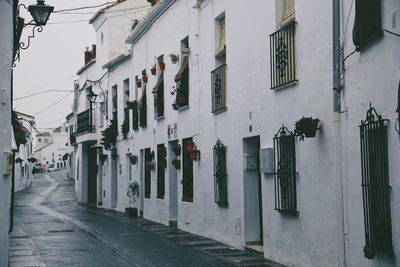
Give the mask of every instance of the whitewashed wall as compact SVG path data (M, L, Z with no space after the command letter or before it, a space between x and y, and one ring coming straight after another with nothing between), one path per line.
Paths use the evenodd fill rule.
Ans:
M0 1L0 24L2 29L0 32L0 56L1 60L0 65L0 92L1 96L0 109L0 127L1 131L0 146L0 162L3 163L5 160L4 156L5 156L4 152L11 150L11 109L10 105L11 83L11 69L13 60L12 56L13 42L13 13L12 5L13 1ZM11 175L4 175L5 171L2 163L0 166L0 249L0 266L8 266L8 257L9 239L8 235L9 221L10 195L11 179Z

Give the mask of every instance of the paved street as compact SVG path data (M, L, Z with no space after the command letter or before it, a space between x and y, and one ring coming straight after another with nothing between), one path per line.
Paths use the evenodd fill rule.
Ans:
M66 178L65 172L57 172L52 174L36 175L32 187L16 194L15 229L11 236L10 261L10 266L281 266L257 256L237 250L217 242L174 229L139 218L129 218L123 213L98 209L90 209L76 203L73 181Z

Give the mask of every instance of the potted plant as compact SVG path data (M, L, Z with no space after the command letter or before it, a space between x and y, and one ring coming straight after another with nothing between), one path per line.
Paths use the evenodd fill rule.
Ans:
M17 163L22 163L23 161L23 159L19 158L18 158L14 161Z
M108 155L106 154L100 154L99 157L100 160L102 165L104 165L105 161L108 159Z
M129 132L129 120L127 119L125 119L122 124L121 127L121 131L124 139L127 139L127 136Z
M147 170L149 170L154 171L155 169L155 165L153 161L149 161L151 162L146 162L145 166Z
M173 158L172 163L177 170L180 169L181 165L181 163L179 159L174 159Z
M127 191L127 195L129 198L129 206L130 207L126 208L126 213L127 213L129 217L137 217L138 211L136 207L136 200L139 195L139 184L135 181L129 184L128 185ZM131 207L132 204L135 207Z
M318 125L320 120L317 118L318 119L314 119L311 117L303 117L303 118L296 122L295 125L295 129L294 131L296 135L300 137L300 140L304 140L304 137L310 138L316 136L316 133L319 128Z
M183 56L189 56L190 51L189 47L184 47L183 49L182 47L182 52Z
M126 107L129 109L133 109L134 107L134 101L131 101L127 100L126 103Z
M162 169L163 168L167 168L167 163L166 159L161 159L159 162L159 163Z
M170 54L169 57L170 55L171 62L172 64L176 64L179 58L180 57L176 54Z
M102 132L101 144L103 145L106 150L109 150L115 145L118 134L117 121L114 119L112 119L110 125L103 131Z
M179 143L175 145L173 149L174 152L176 156L179 156L181 153L181 146Z
M142 73L142 78L144 83L147 83L148 82L148 78L146 70L143 70Z
M130 161L132 165L135 165L137 163L138 157L137 155L133 155L130 157Z
M159 65L161 71L164 71L165 69L165 63L164 62L160 62Z
M187 142L186 145L186 150L189 154L190 153L194 150L195 145L194 142Z
M155 65L149 70L151 70L151 74L154 75L156 75L156 66Z
M136 81L136 86L140 88L141 86L141 80L139 79L137 80Z

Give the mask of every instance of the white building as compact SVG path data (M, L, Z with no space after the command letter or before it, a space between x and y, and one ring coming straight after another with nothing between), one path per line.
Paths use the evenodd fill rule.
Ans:
M77 180L78 201L123 211L129 204L126 192L129 182L137 181L140 185L139 210L145 218L218 240L233 246L261 251L265 257L292 266L396 266L399 251L400 215L397 211L399 181L395 178L399 170L399 133L395 126L398 121L396 110L400 110L397 95L398 73L384 68L394 66L399 55L398 38L389 32L398 33L398 5L395 0L357 1L338 7L329 2L315 0L304 6L292 0L262 1L162 0L136 25L126 38L123 31L113 41L120 42L126 39L131 51L122 49L115 57L105 56L116 50L105 46L107 21L97 17L92 20L97 34L96 58L86 62L79 72L79 94L77 125L88 126L78 137ZM100 147L101 132L109 128L111 119L116 119L118 136L110 151ZM97 93L96 104L91 104L86 96ZM383 118L371 116L370 103ZM301 134L311 135L317 131L313 138L304 138ZM353 39L359 53L349 55L355 48ZM357 17L354 31L353 26L355 12ZM367 8L373 1L376 8ZM100 167L96 178L96 164Z
M32 124L34 121L34 117L20 112L16 112L16 113L22 124L25 128L31 135L27 138L27 143L23 145L24 144L20 144L18 152L15 153L15 162L14 166L15 170L14 169L15 175L15 192L17 192L25 189L31 185L33 176L32 169L35 163L31 160L33 155L32 152L33 144L32 146L33 136L32 134L33 130Z
M11 182L12 163L11 144L11 88L12 84L11 77L11 73L13 61L13 44L14 38L13 23L14 17L13 9L14 1L0 1L0 81L0 127L1 131L0 146L0 175L1 173L0 182L0 249L0 266L8 266L8 255L9 239L8 235L9 225L10 192Z
M45 170L52 164L58 169L65 168L67 167L67 159L69 151L68 142L69 144L68 138L69 140L68 128L65 124L61 126L56 128L51 132L42 133L35 136L37 140L34 150L34 156Z

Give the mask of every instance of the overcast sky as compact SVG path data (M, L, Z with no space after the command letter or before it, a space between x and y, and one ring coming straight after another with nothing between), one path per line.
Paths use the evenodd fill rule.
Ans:
M51 14L50 18L42 33L35 33L35 37L31 41L30 47L26 50L21 50L21 58L14 70L14 99L47 90L73 90L73 81L77 78L76 71L83 66L84 62L83 54L85 47L95 43L95 33L88 21L100 8L95 8L69 12L75 14ZM72 111L71 107L74 94L66 92L51 92L14 101L14 109L21 112L35 116L37 128L51 128L59 126L65 120L65 116ZM113 1L111 0L46 0L45 3L54 6L56 10L61 10L79 7L97 5ZM26 27L20 41L27 41L27 34L32 32L32 27ZM36 3L36 0L23 0L19 2L28 5ZM31 18L30 13L21 13L28 23ZM81 22L76 21L86 20Z

